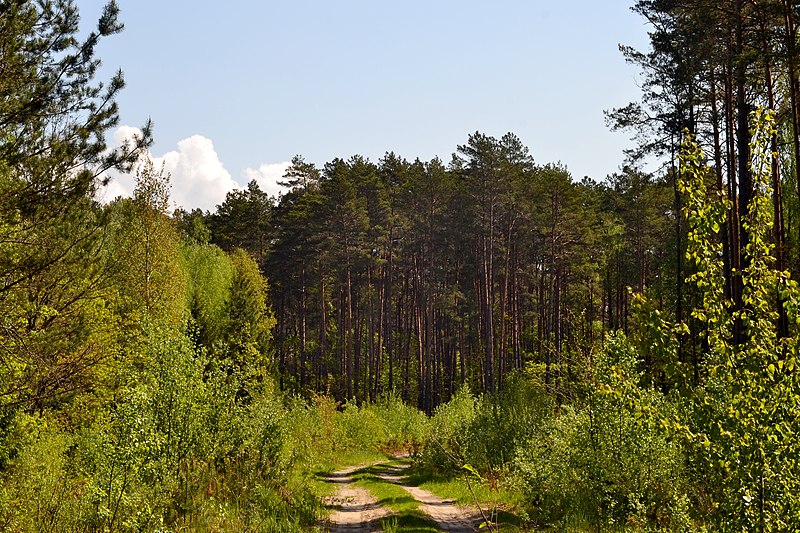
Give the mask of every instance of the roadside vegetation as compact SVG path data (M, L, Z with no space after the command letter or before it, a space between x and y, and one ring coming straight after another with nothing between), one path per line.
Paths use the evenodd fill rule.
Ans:
M230 194L214 213L170 209L170 178L147 157L151 128L114 150L104 140L119 120L115 100L124 83L121 76L97 83L96 44L121 30L116 2L109 2L94 32L79 39L77 9L71 0L0 0L0 532L296 532L320 530L328 512L321 499L334 488L321 477L349 465L362 465L353 478L396 514L382 520L385 531L430 531L434 526L415 499L383 476L398 456L409 465L404 482L482 509L486 528L503 531L792 531L800 524L800 288L798 284L800 208L797 174L800 157L795 7L788 2L735 2L722 14L709 3L637 2L636 9L655 25L652 54L625 53L646 71L648 113L636 105L609 114L617 127L638 127L659 138L638 152L674 153L662 175L627 167L606 182L574 181L562 165L538 164L513 133L498 139L475 132L450 161L410 162L390 153L377 164L358 156L316 167L297 156L286 174L287 193L269 199L255 182ZM99 202L95 195L111 169L136 175L134 197ZM701 37L714 54L694 63L674 43L693 44ZM675 96L658 90L662 72L685 73L666 90L689 84ZM704 92L706 101L683 100Z

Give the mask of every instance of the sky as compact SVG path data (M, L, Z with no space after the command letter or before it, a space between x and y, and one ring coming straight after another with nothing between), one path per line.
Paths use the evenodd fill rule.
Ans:
M440 158L447 164L459 145L476 131L499 138L509 131L519 136L538 164L561 162L577 180L587 176L600 181L620 168L624 149L631 146L630 133L608 131L603 112L639 99L638 68L626 63L618 49L619 43L646 50L648 26L629 9L634 0L274 0L221 2L204 0L118 0L125 31L103 40L96 50L103 62L98 79L108 79L115 70L123 69L127 85L119 97L121 126L109 139L115 143L152 118L156 129L151 157L171 174L173 205L214 211L227 192L255 180L273 196L281 191L276 184L294 154L320 166L331 160L359 154L377 162L389 150L410 160ZM89 31L101 13L103 0L77 0L84 31ZM132 191L132 178L117 175L104 194L109 199Z

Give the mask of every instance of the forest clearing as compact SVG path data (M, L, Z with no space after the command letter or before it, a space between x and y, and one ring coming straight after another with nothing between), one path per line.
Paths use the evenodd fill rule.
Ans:
M620 46L621 54L640 71L641 100L604 113L609 128L634 134L618 171L599 179L573 177L565 163L539 162L517 134L466 133L449 158L347 155L317 164L298 154L284 166L276 194L265 193L263 175L250 168L248 186L235 185L216 157L206 161L217 177L193 186L220 194L215 209L174 205L173 192L187 193L166 168L190 174L211 148L195 135L160 159L153 154L153 126L119 128L122 71L102 80L99 53L123 29L118 2L106 2L94 27L85 32L75 0L0 0L0 532L232 533L499 531L503 532L800 531L800 84L797 25L800 3L787 0L640 0L630 7L648 28L648 49ZM314 93L295 107L336 107L314 83ZM264 92L311 90L292 81L298 67ZM127 180L134 184L128 194L104 197L110 190ZM375 7L385 32L393 20ZM415 131L434 127L433 117Z

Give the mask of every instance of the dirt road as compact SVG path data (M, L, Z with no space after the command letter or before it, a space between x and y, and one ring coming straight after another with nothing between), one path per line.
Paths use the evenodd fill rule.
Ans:
M323 498L325 505L332 509L326 529L332 533L343 533L348 532L369 533L382 531L380 524L380 519L389 515L391 512L388 508L378 505L375 497L365 489L355 486L351 474L366 466L356 466L335 472L327 476L325 480L336 485L335 495Z
M354 485L351 475L355 472L370 465L363 465L342 470L329 475L326 480L337 485L335 495L326 499L326 504L333 509L326 527L331 533L358 532L368 533L381 531L380 519L392 514L390 510L377 504L374 496L366 490ZM455 533L468 533L476 531L481 519L479 509L472 507L459 506L452 500L445 500L421 488L409 485L403 482L403 470L408 466L392 466L377 474L382 480L399 485L420 503L419 510L423 512L434 522L441 531Z

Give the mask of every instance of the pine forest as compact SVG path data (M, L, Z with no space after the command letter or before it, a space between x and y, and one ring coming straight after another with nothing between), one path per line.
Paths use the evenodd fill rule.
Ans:
M123 75L100 80L98 45L123 30L124 12L111 0L91 33L79 33L79 10L73 0L0 0L0 532L586 531L800 531L800 59L800 3L787 0L640 0L630 7L648 28L649 48L619 47L642 81L639 100L604 112L608 128L627 132L632 139L617 172L599 180L573 177L564 163L540 161L516 134L467 133L446 159L407 159L389 148L379 160L349 154L321 163L296 155L282 179L283 193L271 196L254 180L210 210L170 203L171 175L147 156L155 131L150 123L116 149L107 142L119 119ZM133 196L99 202L97 192L117 172L135 176Z

